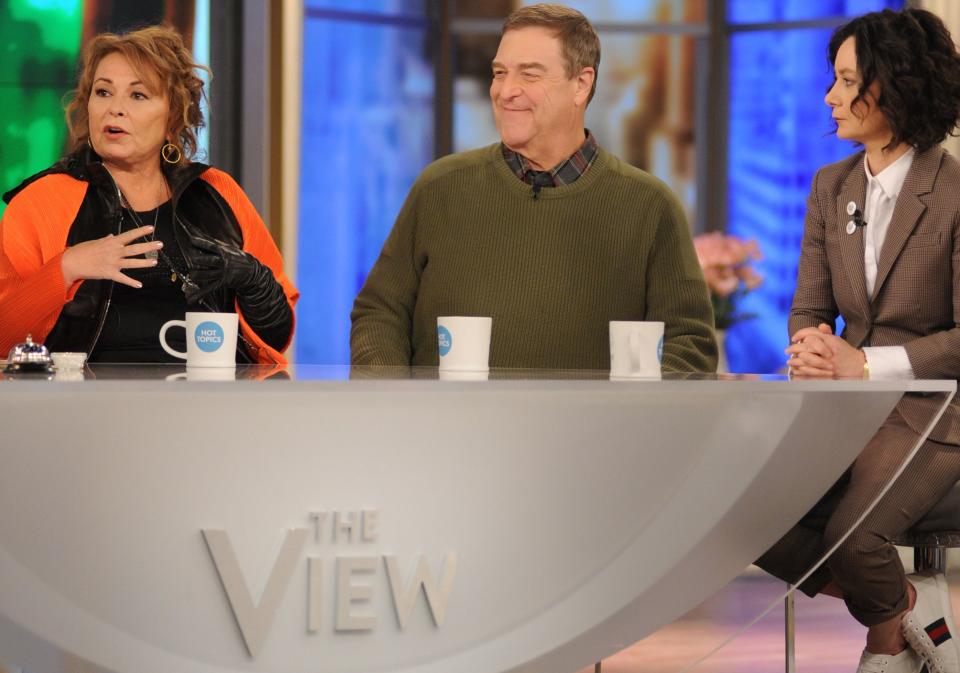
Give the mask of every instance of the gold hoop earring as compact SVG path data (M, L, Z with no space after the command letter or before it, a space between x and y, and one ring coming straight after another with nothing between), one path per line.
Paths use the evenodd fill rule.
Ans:
M181 150L175 145L168 142L161 148L161 154L164 161L169 164L178 164L182 157Z

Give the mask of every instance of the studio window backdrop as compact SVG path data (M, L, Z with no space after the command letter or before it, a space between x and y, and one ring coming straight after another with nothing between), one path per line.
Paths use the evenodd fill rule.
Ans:
M567 3L592 18L604 45L597 95L588 110L587 125L605 148L666 181L682 199L694 232L719 229L759 241L764 257L758 266L765 284L744 299L739 309L757 316L736 325L726 339L732 371L773 372L782 369L787 317L795 283L806 197L815 170L855 150L831 134L830 117L822 98L831 78L825 55L830 32L850 17L884 8L900 9L903 0L729 0L719 5L702 0L584 0ZM501 20L519 3L512 0L429 2L413 0L307 0L305 7L302 163L298 282L303 294L298 313L297 361L344 364L349 361L349 310L417 174L435 157L497 141L487 94ZM449 139L438 133L446 113L452 120ZM451 35L449 52L429 47L442 42L445 29ZM728 68L711 61L719 46Z
M344 363L349 361L349 313L354 298L371 267L414 179L430 161L448 152L474 148L498 141L489 102L490 64L496 51L500 25L517 4L509 0L477 2L418 2L414 0L370 0L350 2L307 0L305 9L302 147L298 283L303 295L298 309L297 362ZM706 35L705 1L609 1L570 3L595 20L604 46L600 83L586 123L603 146L665 180L680 195L692 220L696 217L698 198L696 186L697 40ZM448 139L436 128L444 114L453 119ZM444 30L451 35L449 51L435 49ZM438 111L438 97L450 107Z
M766 281L739 306L757 317L734 326L726 342L733 371L775 372L782 367L786 319L795 282L806 197L814 170L855 150L833 136L823 96L831 78L824 54L831 31L850 17L887 7L901 9L903 0L582 0L569 3L594 20L604 44L598 91L588 111L587 124L603 146L668 183L681 196L694 232L721 229L759 242L765 257L758 266ZM518 0L304 0L301 154L297 282L304 295L298 308L296 362L348 363L350 308L416 176L430 161L444 154L497 141L487 93L500 24ZM0 68L0 191L5 191L62 156L66 138L60 99L73 86L79 49L89 33L167 19L189 36L199 61L208 62L208 42L243 39L224 31L210 33L208 0L142 0L125 4L92 0L0 0L0 36L5 46Z

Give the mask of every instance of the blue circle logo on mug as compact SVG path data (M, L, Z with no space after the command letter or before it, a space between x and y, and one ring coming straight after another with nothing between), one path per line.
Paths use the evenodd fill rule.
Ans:
M452 346L452 336L449 330L443 326L438 326L438 345L439 355L442 357L448 354Z
M662 364L663 344L663 336L661 336L658 342L657 349L657 354L658 362Z
M215 352L221 347L224 341L224 332L220 325L211 321L206 321L199 324L196 328L194 337L197 347L206 352Z

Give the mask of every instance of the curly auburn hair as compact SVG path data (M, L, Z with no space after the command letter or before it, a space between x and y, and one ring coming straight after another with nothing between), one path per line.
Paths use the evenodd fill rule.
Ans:
M852 110L859 108L871 84L876 81L880 87L876 105L890 125L893 134L888 149L905 142L922 152L942 142L948 134L953 134L960 116L960 58L950 34L940 18L928 11L920 9L891 10L887 9L858 17L837 29L832 35L828 49L828 59L832 69L839 47L850 37L854 38L857 64L861 79L858 93L851 105Z
M191 160L197 152L197 131L205 125L200 105L204 92L204 84L196 70L210 72L208 68L196 63L179 33L171 27L165 25L147 27L120 35L109 33L97 35L86 45L76 90L71 93L65 112L73 151L81 149L90 138L88 107L95 73L102 59L113 52L121 54L145 83L151 83L166 95L169 105L167 141L177 147L185 161Z

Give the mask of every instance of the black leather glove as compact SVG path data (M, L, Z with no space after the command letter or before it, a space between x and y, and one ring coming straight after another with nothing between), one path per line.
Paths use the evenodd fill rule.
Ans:
M186 231L191 244L195 249L193 254L185 255L191 270L189 274L194 285L185 285L185 293L188 304L196 304L212 293L225 288L234 292L245 320L267 344L276 349L284 348L289 338L293 323L293 316L282 287L269 269L253 256L228 243L217 240L197 231Z

